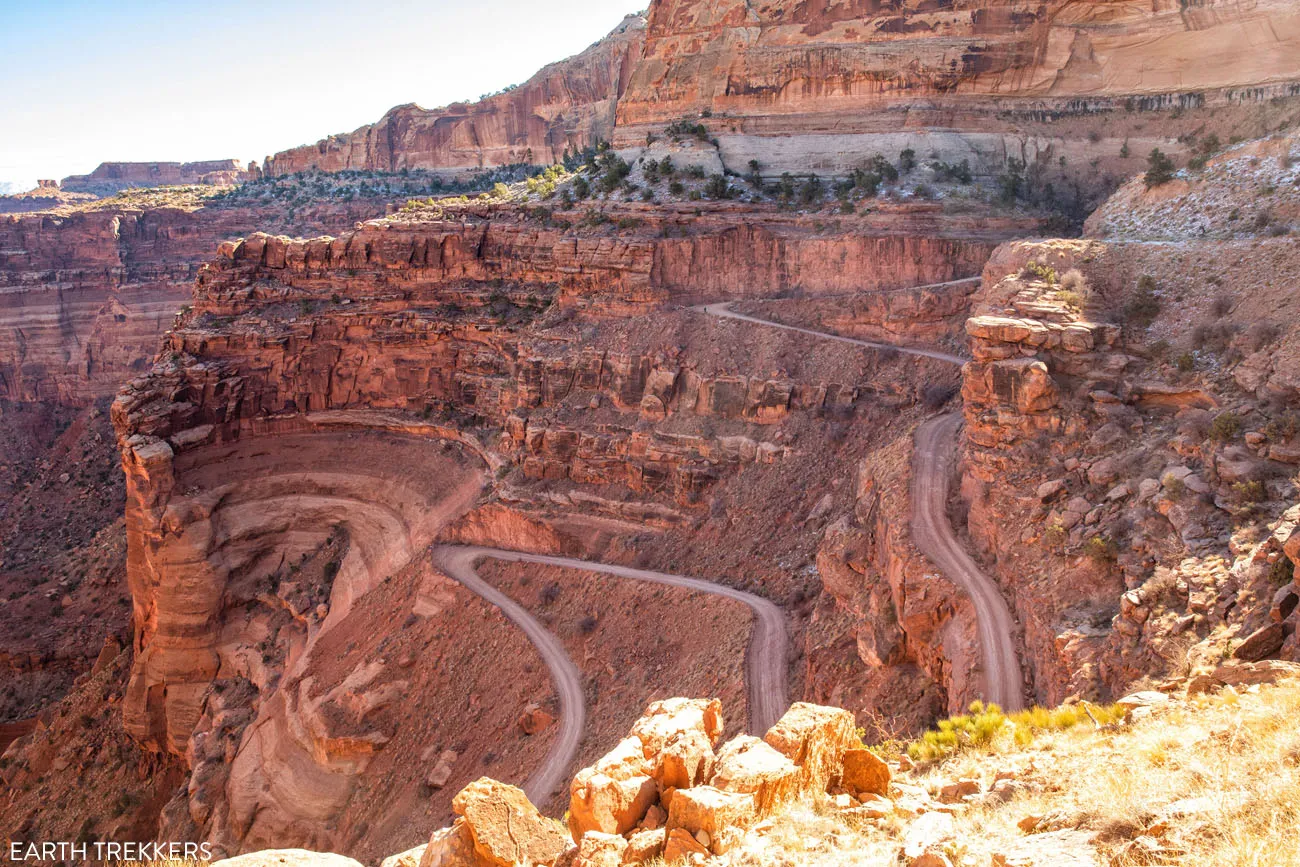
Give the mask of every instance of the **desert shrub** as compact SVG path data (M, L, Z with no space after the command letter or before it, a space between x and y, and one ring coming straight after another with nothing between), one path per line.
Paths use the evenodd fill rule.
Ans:
M683 118L665 127L665 134L676 139L693 137L703 141L709 141L709 131L704 125Z
M805 205L810 205L821 200L824 193L824 186L818 175L812 174L799 189L799 198L801 203Z
M999 200L1005 205L1012 205L1024 192L1025 181L1024 176L1025 162L1013 158L1008 160L1006 168L1003 174L999 176L998 182L999 190Z
M1176 167L1171 159L1155 147L1148 156L1148 167L1144 177L1144 182L1147 189L1151 189L1167 183L1173 179Z
M898 167L901 174L906 174L915 169L917 163L915 151L911 148L907 148L900 152Z
M1084 274L1078 268L1071 268L1064 273L1060 278L1060 284L1063 289L1076 292L1085 295L1090 292L1090 286Z
M1300 434L1300 414L1289 411L1283 411L1276 418L1270 419L1264 426L1262 431L1270 440L1291 440Z
M1170 498L1174 500L1181 500L1185 495L1187 491L1186 485L1182 479L1171 474L1167 474L1162 480L1162 484L1165 491Z
M1273 322L1254 322L1247 330L1246 335L1247 345L1251 352L1257 352L1274 343L1281 333L1281 328Z
M589 634L593 632L598 624L598 619L592 615L588 615L579 622L579 629L584 634Z
M1116 562L1120 548L1115 541L1103 535L1096 535L1089 538L1084 545L1084 550L1087 556L1096 564L1109 566Z
M1063 523L1058 520L1049 523L1044 532L1043 539L1046 545L1052 548L1058 548L1064 545L1068 537L1068 533Z
M1195 358L1193 354L1189 352L1184 352L1175 359L1175 366L1181 372L1192 372L1195 368Z
M1294 563L1284 554L1280 554L1270 567L1267 579L1275 586L1284 586L1292 582L1294 578Z
M705 178L706 174L704 167L701 165L692 165L687 167L684 171L687 177L692 179L701 180Z
M1157 292L1157 285L1154 279L1149 275L1144 275L1139 278L1136 291L1126 304L1123 311L1123 317L1124 321L1143 328L1149 326L1158 315L1161 309L1161 304Z
M673 180L675 181L670 182L669 189L670 194L677 196L682 196L685 190L684 185L679 181Z
M1047 709L1038 706L1008 715L996 704L976 701L969 706L968 713L941 720L934 730L925 732L921 738L908 744L906 750L908 756L917 761L938 761L963 752L974 751L992 752L1000 749L1031 744L1037 735L1044 732L1068 730L1082 723L1101 725L1112 724L1124 719L1125 711L1120 705L1101 706L1082 703Z
M1039 260L1029 260L1022 269L1020 273L1022 278L1029 279L1037 279L1043 281L1049 286L1054 286L1057 282L1057 273L1055 268Z
M727 178L721 174L715 174L709 178L704 189L704 194L711 199L724 199L731 198L733 194Z
M973 177L969 161L964 159L960 164L951 164L938 161L931 162L930 167L935 174L936 179L940 181L954 181L964 184L970 184Z
M1249 480L1233 483L1232 490L1233 497L1236 502L1245 505L1253 505L1263 502L1267 499L1267 491L1264 482L1260 480Z
M1217 415L1211 424L1209 433L1211 438L1221 442L1233 439L1240 433L1242 424L1237 414L1231 411L1226 411Z
M1236 303L1236 297L1226 294L1219 294L1215 298L1212 304L1212 312L1215 317L1223 317L1229 314L1233 309Z

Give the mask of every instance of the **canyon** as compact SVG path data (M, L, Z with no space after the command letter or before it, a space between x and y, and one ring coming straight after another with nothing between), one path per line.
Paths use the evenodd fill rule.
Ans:
M217 859L301 847L374 864L512 864L524 856L543 864L636 864L658 855L719 864L759 845L802 802L883 834L882 859L933 867L960 856L895 839L922 818L1001 803L1000 782L1042 783L1032 763L953 796L890 784L921 762L936 723L993 715L1036 734L1051 713L1106 734L1188 708L1295 673L1300 511L1292 292L1300 211L1300 16L1290 3L746 3L657 0L586 51L484 101L430 111L399 105L375 125L266 158L265 164L111 164L62 184L57 205L0 216L0 620L0 774L4 838L206 840ZM1139 174L1156 146L1186 166L1161 179ZM494 838L497 814L526 823L528 838ZM1121 846L1102 834L1087 852Z

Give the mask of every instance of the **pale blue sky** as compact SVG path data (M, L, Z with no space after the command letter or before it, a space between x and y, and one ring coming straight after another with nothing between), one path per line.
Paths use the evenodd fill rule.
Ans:
M521 83L544 64L577 53L613 29L627 13L637 11L637 0L434 0L334 0L201 3L152 0L0 0L0 180L28 189L38 177L56 178L89 172L101 161L182 161L233 157L246 161L376 121L390 106L412 102L431 108Z

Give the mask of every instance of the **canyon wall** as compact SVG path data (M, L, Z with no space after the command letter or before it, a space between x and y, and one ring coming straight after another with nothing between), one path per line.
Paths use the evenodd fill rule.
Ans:
M309 169L332 171L359 169L390 171L424 168L463 170L520 163L554 164L568 151L577 152L613 136L615 106L640 55L644 34L644 18L629 16L607 36L582 53L548 66L519 86L476 103L460 103L431 111L413 104L394 107L378 122L348 134L331 136L315 144L287 150L265 159L267 175L285 175Z
M257 225L305 232L338 231L384 211L383 201L313 205L290 216L275 206L223 207L112 207L79 209L73 212L0 217L0 400L53 400L77 404L112 395L123 382L146 369L157 348L159 338L189 299L199 264L209 258L220 241L245 234Z
M1148 5L1110 2L833 3L780 0L759 7L736 0L654 0L645 19L631 18L607 38L579 56L547 68L521 87L478 103L428 111L411 105L395 108L377 124L275 155L266 166L275 175L308 169L473 168L519 162L547 163L604 138L631 153L681 118L700 119L727 167L740 173L756 160L763 174L844 174L879 152L890 157L909 147L924 159L969 163L976 173L999 174L1015 158L1087 191L1110 190L1116 178L1132 173L1153 147L1180 154L1189 138L1213 131L1222 139L1264 135L1295 114L1300 85L1300 13L1287 1L1182 3L1163 0Z

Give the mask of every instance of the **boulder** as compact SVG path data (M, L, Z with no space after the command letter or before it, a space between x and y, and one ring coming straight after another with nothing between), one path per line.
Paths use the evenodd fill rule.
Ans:
M675 791L669 810L667 826L669 833L681 828L698 837L701 831L708 835L710 839L719 837L725 829L742 828L750 824L755 818L754 797L749 794L722 791L709 785Z
M1218 666L1211 676L1216 683L1236 687L1273 683L1289 677L1300 677L1300 663L1289 662L1278 660L1266 660L1255 662L1228 660Z
M363 867L360 863L350 858L330 853L319 853L297 849L269 850L251 853L213 863L210 867Z
M1239 660L1256 662L1275 657L1279 654L1288 636L1288 624L1284 622L1272 622L1251 633L1233 652L1233 657Z
M715 757L711 740L700 729L692 728L671 735L665 745L654 757L652 775L661 788L686 788L704 783L711 774Z
M689 859L693 856L707 856L710 852L696 840L690 832L680 828L671 830L667 834L663 854L663 861L668 864L675 864Z
M944 804L960 803L965 797L979 794L981 790L979 782L971 779L965 779L944 785L939 790L939 801Z
M659 856L664 852L667 835L666 829L662 828L638 830L627 837L627 848L624 853L624 864L639 864Z
M539 733L551 725L554 721L554 717L535 703L531 703L526 706L524 711L518 720L518 726L525 735L531 736Z
M661 752L674 737L693 730L700 732L713 747L718 741L723 729L720 700L672 698L651 703L643 715L633 726L631 735L639 739L643 746L645 758L651 758Z
M550 865L568 847L569 839L560 823L542 816L520 789L485 777L469 784L456 795L452 803L453 811L463 819L472 839L475 854L483 864L504 867L524 863L537 866Z
M859 797L864 794L887 795L892 775L887 763L870 750L863 748L855 748L845 751L841 784L844 788Z
M801 769L801 789L806 793L823 793L833 781L838 781L842 772L844 755L848 750L860 747L853 714L847 710L797 702L786 713L764 736L764 740Z
M751 736L741 735L726 743L719 752L710 784L719 790L753 795L757 818L763 818L783 808L798 797L801 778L800 769L787 757L762 740Z
M650 764L646 758L642 742L638 737L628 737L592 766L579 771L570 785L569 829L576 842L588 831L622 834L636 827L656 799L659 790L650 774Z
M453 766L458 757L456 751L444 750L440 754L437 762L427 775L425 781L431 788L440 789L448 783L453 773Z
M573 867L621 867L627 847L627 842L622 836L597 832L586 832L578 843L578 851Z

